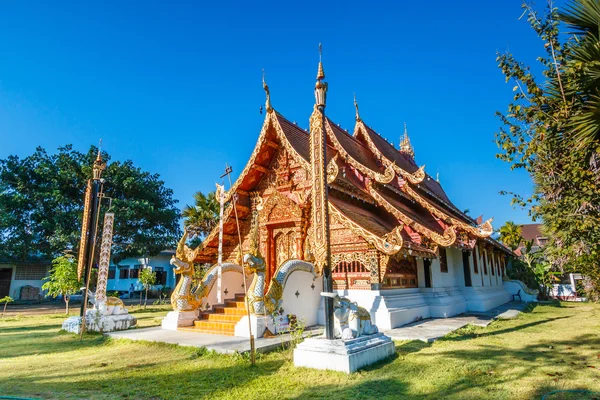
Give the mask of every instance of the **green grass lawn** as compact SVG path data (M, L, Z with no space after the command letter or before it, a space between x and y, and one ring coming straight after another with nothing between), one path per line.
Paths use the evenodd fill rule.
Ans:
M281 351L259 356L256 367L250 367L246 357L217 355L197 349L168 345L110 340L100 335L87 335L81 343L78 336L59 331L64 315L25 316L0 318L0 396L17 396L35 398L84 399L195 399L200 398L223 399L330 399L537 399L553 390L582 389L600 392L600 305L564 303L560 306L540 305L510 321L498 321L485 328L467 327L431 345L418 342L398 342L396 356L392 359L350 376L340 373L294 368L289 351ZM140 326L157 325L169 309L164 306L153 306L147 310L134 310ZM599 397L574 393L551 395L548 399L590 399Z

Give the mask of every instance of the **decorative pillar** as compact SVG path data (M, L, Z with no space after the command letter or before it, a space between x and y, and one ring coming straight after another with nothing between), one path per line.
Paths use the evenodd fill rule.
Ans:
M322 271L323 277L323 291L329 293L333 292L333 285L331 271L331 259L329 225L328 192L327 179L325 114L327 83L323 82L325 76L321 59L318 66L317 81L315 87L315 96L316 100L315 107L310 119L310 127L311 131L310 140L310 153L312 169L312 226L314 233L314 264L317 270ZM325 335L327 339L334 339L333 310L333 298L324 296L325 308ZM321 45L319 49L321 54Z
M106 303L106 290L111 252L114 221L114 213L105 213L104 220L101 245L100 249L99 266L96 295L96 307L100 309L100 305Z
M222 281L222 264L223 242L223 219L224 205L225 193L224 186L216 184L216 195L219 201L220 206L219 221L219 235L218 256L218 260L217 293L217 301L220 305L222 302L222 295L221 291Z

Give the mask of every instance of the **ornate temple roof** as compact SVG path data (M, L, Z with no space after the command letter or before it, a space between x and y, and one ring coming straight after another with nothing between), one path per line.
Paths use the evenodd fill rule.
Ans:
M433 179L415 162L413 149L407 135L399 150L361 120L356 104L356 125L352 135L343 130L331 118L324 119L327 144L326 153L331 220L361 236L371 246L388 255L398 253L403 248L409 248L426 257L435 257L436 246L472 248L478 243L507 252L505 248L489 237L493 231L490 220L480 225L462 212L452 203L439 183ZM274 184L287 198L302 207L310 206L311 142L310 133L288 120L271 106L268 88L264 82L267 94L267 110L264 122L255 147L246 166L226 196L227 207L224 219L224 251L238 251L237 230L233 209L232 194L237 193L236 205L239 219L247 221L250 217L252 192L258 192L269 175L283 174L274 170L276 156L283 153L288 160L287 183ZM196 250L196 262L214 261L218 246L218 229L214 229ZM245 224L240 230L243 236L249 232ZM299 175L306 179L296 179Z

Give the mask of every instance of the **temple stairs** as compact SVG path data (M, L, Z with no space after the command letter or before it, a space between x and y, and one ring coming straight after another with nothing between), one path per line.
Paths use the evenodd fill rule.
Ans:
M179 330L191 331L199 333L214 334L234 336L235 326L243 316L247 315L245 304L245 297L242 292L241 294L235 294L234 299L226 299L224 304L213 306L211 311L200 312L199 316L199 320L194 321L194 327L179 328Z

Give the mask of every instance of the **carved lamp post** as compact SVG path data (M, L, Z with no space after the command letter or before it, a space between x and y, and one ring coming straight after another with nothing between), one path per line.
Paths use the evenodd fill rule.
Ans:
M315 87L315 105L319 113L320 125L312 127L311 149L313 168L313 191L315 212L313 222L316 233L315 237L318 255L318 261L323 265L323 290L327 293L333 293L333 286L331 270L331 260L330 237L328 191L327 180L326 155L327 139L325 124L325 115L326 97L328 86L323 80L325 76L321 58L322 48L319 44L320 59L318 67L317 80ZM324 296L325 316L325 337L330 340L334 339L333 302L333 298Z

